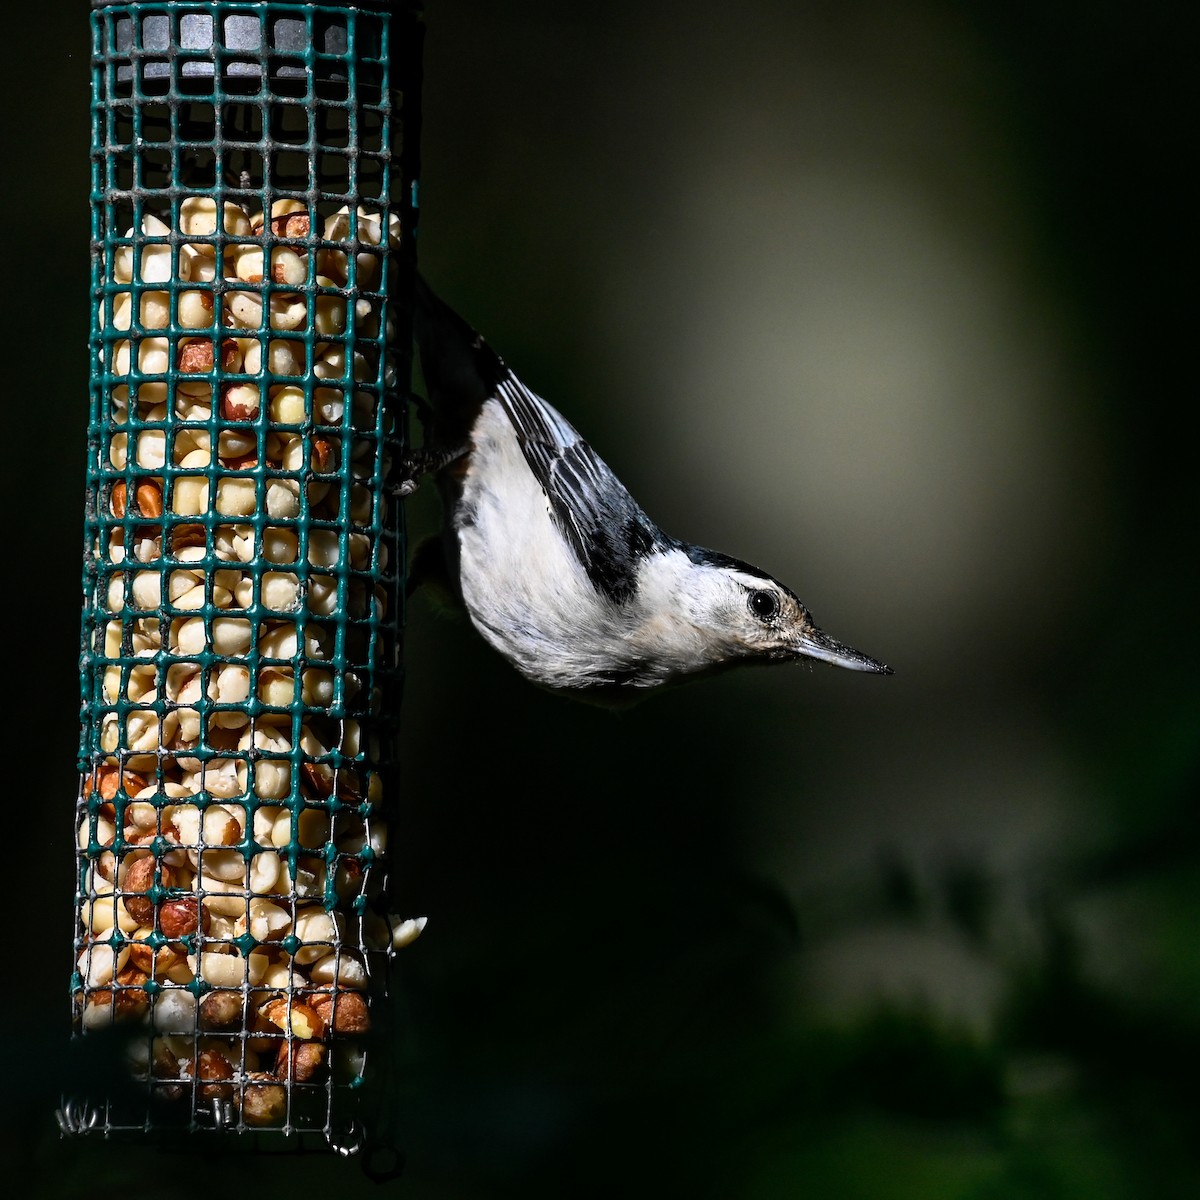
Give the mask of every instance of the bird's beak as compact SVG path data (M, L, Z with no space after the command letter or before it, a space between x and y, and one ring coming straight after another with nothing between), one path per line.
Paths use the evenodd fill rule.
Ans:
M893 674L892 668L852 648L838 642L814 625L809 631L796 639L795 652L800 656L820 660L836 666L858 671L886 674Z

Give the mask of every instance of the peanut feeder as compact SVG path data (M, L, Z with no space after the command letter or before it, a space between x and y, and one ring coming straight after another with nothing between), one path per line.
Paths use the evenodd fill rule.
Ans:
M158 1125L315 1138L343 1151L365 1139L362 1097L371 1094L371 1038L384 1018L387 956L421 926L388 917L387 841L394 799L404 541L400 509L388 486L402 447L408 375L420 32L416 8L389 3L93 3L90 398L82 612L80 785L77 809L77 925L70 991L75 1037L121 1029L130 1083L119 1102L63 1105L64 1131L144 1132Z

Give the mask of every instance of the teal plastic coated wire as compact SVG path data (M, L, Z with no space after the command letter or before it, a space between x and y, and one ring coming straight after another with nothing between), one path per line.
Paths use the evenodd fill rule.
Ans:
M399 940L388 917L387 826L394 821L405 545L400 505L389 489L404 444L419 112L420 13L417 5L183 2L95 4L92 9L90 406L84 546L75 965L70 984L76 1042L117 1030L130 1085L97 1098L89 1080L58 1115L65 1131L275 1131L352 1151L368 1139L361 1100L373 1090L368 1054L386 1016L386 959Z

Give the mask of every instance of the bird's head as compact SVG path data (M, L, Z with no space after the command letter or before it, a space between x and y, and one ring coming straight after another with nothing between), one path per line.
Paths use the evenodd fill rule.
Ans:
M892 674L891 668L859 651L836 641L815 624L810 613L791 590L764 572L741 561L711 551L687 547L690 568L680 577L683 605L710 650L713 666L738 663L814 660L857 671Z

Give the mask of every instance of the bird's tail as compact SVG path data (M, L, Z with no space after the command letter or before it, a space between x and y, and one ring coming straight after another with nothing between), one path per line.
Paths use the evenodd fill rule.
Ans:
M435 294L419 273L415 281L414 335L434 424L430 432L440 446L457 446L465 443L481 407L509 372L501 359L475 330Z

